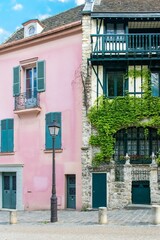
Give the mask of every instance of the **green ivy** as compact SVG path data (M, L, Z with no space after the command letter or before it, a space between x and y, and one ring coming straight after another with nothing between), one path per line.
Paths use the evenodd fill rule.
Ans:
M134 71L135 72L130 71L127 76L134 77L140 76L138 74L143 74L144 83L143 84L143 89L144 93L141 98L139 97L131 96L127 95L123 97L118 97L111 99L104 97L99 97L97 106L97 102L90 110L88 114L89 121L94 129L96 130L94 134L92 134L89 141L92 146L99 148L99 152L94 156L92 163L93 166L98 166L105 163L108 163L112 157L114 153L115 137L114 138L116 132L121 129L130 127L132 126L139 127L141 126L145 128L145 135L148 135L147 127L153 127L158 129L158 133L160 133L160 98L151 96L151 91L148 86L150 75L148 70L146 70L142 73L142 71Z

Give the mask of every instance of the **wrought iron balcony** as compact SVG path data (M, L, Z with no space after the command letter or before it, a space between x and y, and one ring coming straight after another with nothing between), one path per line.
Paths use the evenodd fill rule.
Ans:
M92 56L98 55L96 56L118 55L127 55L131 56L135 55L156 54L160 53L160 34L114 34L110 35L106 34L92 34L91 36L92 52Z
M39 93L35 92L31 92L27 93L23 93L18 96L15 96L15 111L19 110L23 110L28 109L40 107L40 98Z

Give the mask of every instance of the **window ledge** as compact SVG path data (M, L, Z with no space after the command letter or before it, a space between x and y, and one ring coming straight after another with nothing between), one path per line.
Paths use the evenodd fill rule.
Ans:
M37 115L41 112L41 108L37 107L38 108L34 108L19 110L15 110L14 113L20 116L23 115L28 114L32 114L32 113L36 115Z
M55 153L59 153L63 152L63 149L55 149ZM52 153L54 151L52 150L44 150L44 153Z
M4 156L13 155L16 153L14 152L0 152L0 156Z

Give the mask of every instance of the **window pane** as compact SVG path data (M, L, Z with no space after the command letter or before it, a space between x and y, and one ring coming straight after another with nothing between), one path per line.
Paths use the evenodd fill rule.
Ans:
M8 176L4 176L4 190L10 190L10 177Z
M124 24L117 24L117 34L124 34L125 33L124 30Z
M151 84L152 96L159 96L159 73L151 73Z
M108 74L108 97L121 96L123 96L123 73L121 72L111 72L109 73Z
M28 69L26 69L26 79L25 83L26 89L26 98L28 99L33 97L36 98L37 94L37 74L36 67Z
M123 96L123 76L124 75L120 74L118 75L117 76L117 80L116 78L117 84L117 96Z
M108 23L107 26L107 34L114 34L114 24L110 23Z
M32 92L32 69L27 69L26 72L26 98L31 98Z
M114 95L114 73L108 73L108 95L109 97L113 97Z

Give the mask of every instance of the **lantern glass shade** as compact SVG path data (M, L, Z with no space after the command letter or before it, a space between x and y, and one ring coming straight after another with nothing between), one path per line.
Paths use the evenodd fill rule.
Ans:
M60 126L54 119L53 123L52 123L48 126L50 134L52 137L57 136L59 132Z

